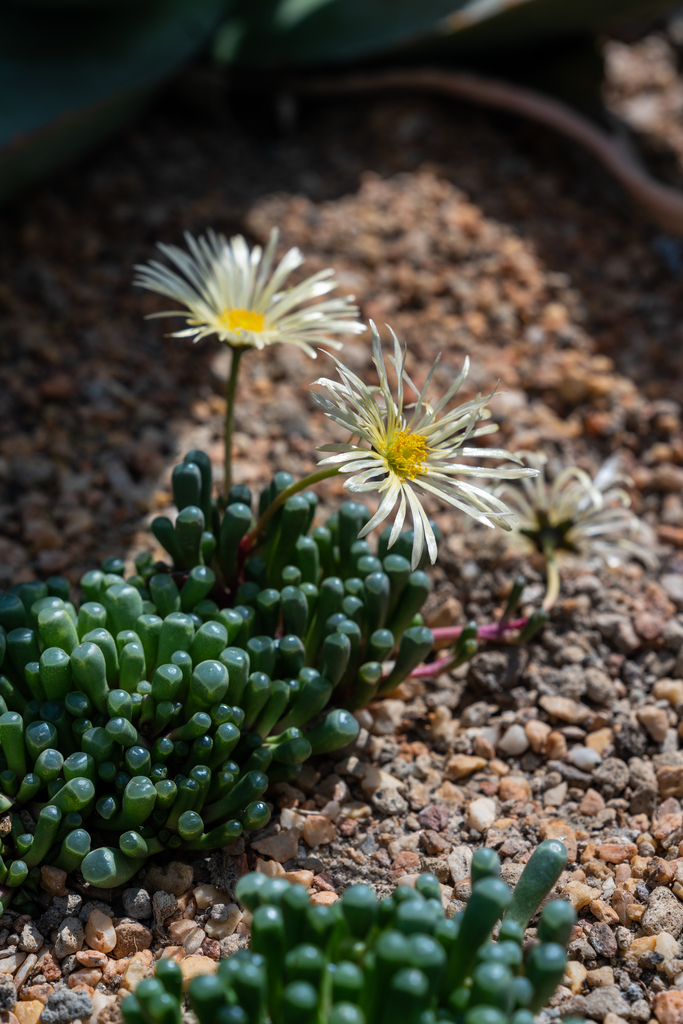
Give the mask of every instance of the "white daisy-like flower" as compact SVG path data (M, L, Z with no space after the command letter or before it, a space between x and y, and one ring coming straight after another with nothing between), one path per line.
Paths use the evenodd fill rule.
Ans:
M621 471L619 455L612 456L602 465L593 480L588 473L576 466L565 467L549 484L545 473L546 457L543 453L521 452L528 464L539 471L534 481L523 480L521 486L502 486L496 489L514 507L519 521L514 533L524 538L527 549L537 550L551 557L573 554L589 559L596 556L611 568L633 557L639 558L649 568L657 567L658 560L652 549L654 536L650 528L630 510L631 500L624 486L632 482Z
M192 337L195 341L210 334L234 348L260 348L280 342L292 343L316 359L314 345L327 344L339 350L343 344L332 339L332 335L361 333L367 328L357 320L359 311L352 296L320 300L336 288L333 268L319 271L298 284L283 290L285 280L305 261L299 249L292 248L274 265L279 230L273 228L264 252L260 246L249 247L243 236L237 235L229 239L210 230L198 239L186 232L185 237L189 253L176 246L159 243L159 248L179 272L157 261L136 266L135 284L183 303L187 310L168 310L151 314L151 318L184 316L188 327L173 333L172 337Z
M321 461L320 465L339 465L340 472L353 474L344 485L352 492L378 491L382 496L378 510L358 535L362 538L384 521L399 503L389 542L389 548L398 540L409 505L414 525L412 569L419 564L425 544L432 564L438 553L433 531L416 489L441 499L489 527L497 525L509 530L514 520L514 512L496 496L466 479L471 478L505 479L536 476L538 470L522 466L520 459L503 449L466 447L469 440L498 430L496 424L476 425L478 421L489 418L486 398L478 397L447 413L442 412L467 378L470 359L444 396L433 407L425 397L439 359L434 364L420 393L405 371L406 350L402 350L393 331L394 355L390 360L396 370L397 394L394 400L389 383L377 328L371 321L373 360L379 376L379 387L370 387L333 356L342 383L322 377L314 383L325 387L331 398L312 391L311 395L328 417L352 432L349 443L321 445L318 450L336 453ZM489 468L453 461L457 458L483 457L510 460L521 465L509 468ZM404 382L415 393L416 401L409 406L404 404Z

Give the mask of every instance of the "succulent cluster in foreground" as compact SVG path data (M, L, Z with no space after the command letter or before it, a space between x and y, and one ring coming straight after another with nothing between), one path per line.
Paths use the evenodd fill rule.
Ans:
M0 873L6 901L17 886L35 887L43 864L81 873L93 886L110 887L129 881L148 858L168 850L206 851L229 844L244 831L263 828L271 814L263 798L269 783L295 780L306 758L348 745L360 729L350 710L395 687L432 649L432 633L413 621L429 591L429 579L399 552L410 552L413 538L406 534L388 556L385 536L376 555L355 535L370 515L362 505L347 502L333 519L309 532L316 500L308 491L289 499L271 519L259 548L238 567L240 537L253 523L250 492L237 487L221 521L211 494L210 466L204 453L195 452L173 472L174 491L180 511L176 524L157 519L154 530L173 554L173 567L140 555L135 576L123 579L124 563L112 558L80 580L85 599L78 609L69 600L69 583L64 578L21 584L0 597L0 812L11 812L11 828L3 844ZM279 473L261 497L266 507L291 478ZM229 591L206 562L214 555L234 590ZM17 809L30 812L37 827L32 835ZM204 529L206 520L219 523L217 537Z
M432 874L419 875L415 887L399 886L390 898L378 901L371 887L361 884L350 887L340 901L330 906L311 905L303 887L255 873L239 879L235 896L252 915L250 948L219 963L216 973L193 978L189 986L189 1004L201 1024L394 1024L434 1024L439 1021L468 1024L533 1024L534 1014L543 1007L563 977L566 961L565 950L577 917L571 905L560 900L547 903L539 919L536 944L523 948L524 929L568 861L564 844L551 840L541 844L530 859L513 893L499 877L500 863L495 851L480 849L472 859L472 894L465 910L448 919L443 910L440 884ZM146 979L120 1005L125 1024L182 1024L182 973L171 959L161 959L154 978ZM502 917L495 942L492 930Z

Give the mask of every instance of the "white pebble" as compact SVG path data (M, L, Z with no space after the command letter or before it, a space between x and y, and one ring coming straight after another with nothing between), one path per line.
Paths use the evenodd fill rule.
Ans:
M466 818L467 826L480 832L483 831L492 825L497 816L496 805L493 799L486 797L481 797L472 801L468 809Z
M574 745L568 753L568 758L572 764L583 771L589 772L600 763L602 759L599 753L595 750L582 745Z
M529 742L524 729L521 725L511 725L506 731L498 744L498 749L511 756L518 756L524 753L529 747Z

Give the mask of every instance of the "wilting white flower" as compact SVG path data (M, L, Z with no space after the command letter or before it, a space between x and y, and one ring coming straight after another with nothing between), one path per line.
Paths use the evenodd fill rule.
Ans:
M363 537L385 520L400 502L389 540L389 548L395 543L402 528L409 504L414 526L412 568L418 566L425 544L433 564L438 553L433 531L415 488L444 500L490 528L497 524L509 530L515 517L510 508L490 492L469 482L466 478L504 479L537 476L537 469L522 467L520 459L503 449L467 447L466 442L499 429L493 424L477 426L478 420L487 419L486 398L478 397L447 413L443 411L467 377L470 359L466 358L463 369L444 396L433 407L425 397L439 358L433 365L421 393L416 389L405 370L406 353L393 333L395 354L390 360L396 370L397 396L392 395L377 329L371 321L373 360L379 376L379 387L370 387L333 356L342 383L322 377L314 383L325 386L331 398L312 391L311 396L324 410L327 416L351 432L350 443L323 445L317 450L336 453L321 461L320 465L339 465L340 472L353 474L344 485L352 492L377 491L383 496L377 511L358 536ZM453 461L457 458L481 457L513 460L521 465L513 468L487 468ZM415 394L417 401L408 407L404 403L404 382Z
M243 236L237 235L229 240L211 230L197 239L189 233L184 234L189 253L178 247L159 243L160 250L178 269L179 273L157 261L137 266L135 284L183 303L187 310L168 310L152 314L151 318L184 316L188 327L173 333L173 337L192 337L195 341L213 334L234 348L255 347L259 349L280 342L290 342L316 358L313 345L327 344L340 349L342 343L332 340L331 335L363 333L365 326L357 321L358 311L351 296L320 300L337 287L332 269L319 271L293 287L283 290L285 279L304 262L299 248L291 248L275 267L274 260L279 231L274 227L264 252L259 245L250 249Z
M648 567L655 567L659 561L652 550L653 538L651 529L630 510L631 499L623 486L631 481L620 470L619 456L611 456L602 466L593 480L588 473L576 466L566 467L548 484L545 473L546 456L541 453L521 452L528 464L540 472L534 481L523 480L520 486L502 486L496 489L515 509L519 522L515 532L525 538L531 547L548 555L574 554L587 558L597 556L609 566L614 567L635 556Z

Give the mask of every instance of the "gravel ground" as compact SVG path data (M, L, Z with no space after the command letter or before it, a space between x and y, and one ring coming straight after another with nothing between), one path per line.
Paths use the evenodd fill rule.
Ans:
M242 230L261 242L278 223L284 248L296 243L306 254L305 273L333 264L344 289L356 293L364 316L390 323L409 347L409 372L420 383L438 351L444 354L434 387L443 389L469 353L473 366L462 398L500 388L491 410L502 428L495 444L547 450L552 467L568 460L594 472L608 454L619 450L634 482L633 506L655 529L663 568L654 574L634 564L617 573L577 562L567 567L561 598L544 633L527 648L488 647L456 673L404 684L389 699L364 711L358 744L338 759L307 767L299 782L273 792L274 821L251 842L194 862L151 871L127 892L101 893L44 871L43 914L31 921L10 910L0 921L0 1006L25 1024L61 1022L94 1015L105 1024L117 1018L114 994L131 990L159 952L179 958L187 977L244 944L248 924L231 901L233 882L248 866L297 879L323 904L361 878L385 894L396 881L428 868L439 877L450 914L466 900L469 856L482 843L499 850L505 879L514 882L540 838L562 837L571 859L556 888L580 910L566 982L544 1018L577 1014L610 1024L623 1020L680 1024L683 1015L683 755L679 715L683 718L683 442L680 435L682 356L680 244L645 225L614 184L582 154L533 126L437 100L389 99L280 107L282 125L274 129L271 110L239 94L227 102L220 82L200 72L189 74L133 130L87 163L13 203L0 222L0 376L6 413L0 425L0 583L63 571L74 581L106 553L131 556L147 544L145 523L168 507L170 467L189 447L205 447L220 470L225 354L211 341L195 345L163 338L161 325L141 319L163 303L130 287L132 264L151 257L156 239L178 243L184 230ZM310 380L332 368L284 346L246 360L237 408L235 479L257 486L277 467L301 474L315 466L314 445L336 438L306 394ZM524 605L538 604L543 592L542 567L434 506L444 539L427 613L431 625L494 617L520 571L527 577ZM677 171L679 81L673 37L651 36L633 46L609 44L607 100L641 133L646 152ZM345 360L359 373L370 371L367 342L361 338L345 345ZM320 488L328 509L344 498L340 480Z

